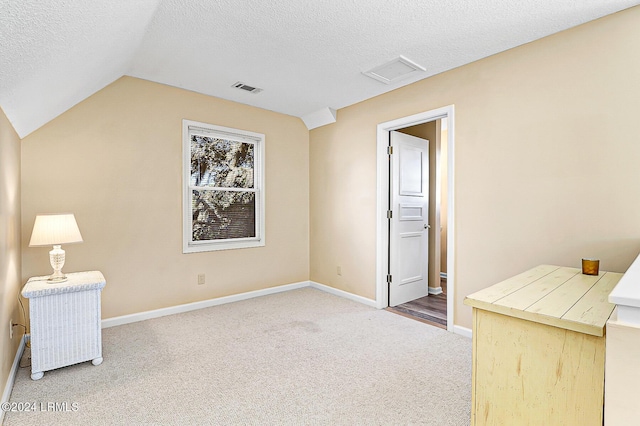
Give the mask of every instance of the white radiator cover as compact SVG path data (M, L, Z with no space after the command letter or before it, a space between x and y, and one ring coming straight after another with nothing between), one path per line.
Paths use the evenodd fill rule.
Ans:
M102 273L95 271L67 274L69 281L58 284L49 284L40 277L29 280L22 292L23 296L30 299L29 303L31 334L32 378L37 381L46 371L91 360L96 366L102 362L101 318L101 292L106 283Z

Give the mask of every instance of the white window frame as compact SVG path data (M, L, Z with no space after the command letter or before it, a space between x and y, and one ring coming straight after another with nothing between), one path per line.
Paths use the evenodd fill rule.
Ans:
M264 196L265 180L264 167L265 135L257 133L183 119L183 253L190 253L245 248L265 246L265 203ZM256 236L247 238L237 238L221 240L199 241L192 241L192 188L190 184L191 166L191 135L195 133L213 137L242 142L250 142L254 144L254 173Z

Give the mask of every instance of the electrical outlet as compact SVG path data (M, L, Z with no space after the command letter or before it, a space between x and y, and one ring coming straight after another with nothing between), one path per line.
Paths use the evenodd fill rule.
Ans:
M337 275L339 276L343 275L342 274L341 266L337 266Z
M12 319L10 319L9 324L9 336L11 340L13 337L13 326Z
M205 283L205 274L198 274L198 285L204 285Z

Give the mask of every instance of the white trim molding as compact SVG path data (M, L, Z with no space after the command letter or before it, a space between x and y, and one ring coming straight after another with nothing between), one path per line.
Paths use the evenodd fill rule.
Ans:
M13 363L8 377L6 382L0 403L4 403L9 401L10 397L15 381L16 376L19 368L21 358L22 358L28 337L28 334L23 335L15 355ZM0 424L3 424L5 412L4 410L0 410Z
M115 317L102 320L102 328L107 328L170 315L192 311L220 305L249 299L253 298L311 286L308 280L301 282L278 286L249 292L185 304L132 314Z
M318 289L337 296L342 297L377 309L377 304L375 300L370 299L360 296L319 283L311 281L310 283L310 287Z
M428 294L431 295L438 295L443 293L442 287L428 287Z
M278 293L308 287L314 288L370 307L379 309L377 301L338 289L313 281L303 281L297 283L287 284L249 292L180 305L110 318L102 320L101 324L102 328L106 328L172 315L211 307ZM455 326L449 331L469 337L471 336L471 330L460 326Z
M302 288L310 287L341 297L375 308L377 308L376 301L322 284L311 281L304 281L296 283L287 284L249 292L180 305L110 318L102 320L101 324L102 328L107 328L166 316L181 313L202 309L220 305L254 298Z
M453 331L454 333L471 339L472 337L472 330L468 328L456 325L453 326Z

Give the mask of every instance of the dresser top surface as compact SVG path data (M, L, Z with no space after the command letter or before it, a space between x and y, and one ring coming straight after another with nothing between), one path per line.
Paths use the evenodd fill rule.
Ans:
M608 295L624 274L601 271L598 276L582 274L580 269L550 265L541 265L465 297L464 303L472 307L526 320L597 336L603 336L605 325L616 305L608 303Z
M51 283L47 282L48 276L37 277L33 277L28 280L23 289L21 294L26 298L31 298L47 296L55 294L70 293L74 292L101 289L107 284L102 273L98 271L84 271L86 272L67 273L67 281L59 283Z

